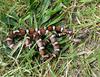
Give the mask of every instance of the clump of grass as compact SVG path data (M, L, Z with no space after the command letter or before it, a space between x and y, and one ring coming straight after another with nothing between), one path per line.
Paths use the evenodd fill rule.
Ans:
M0 76L5 77L11 76L24 77L63 77L61 76L68 77L95 77L93 76L98 77L100 76L99 72L100 72L99 67L100 69L100 31L100 26L96 24L100 21L100 10L99 5L100 7L99 0L94 0L96 1L90 0L82 0L76 1L78 0L73 1L69 0L23 0L19 1L13 0L2 0L4 1L0 1L0 37ZM61 43L62 49L60 54L57 58L52 60L53 61L48 60L44 63L40 63L37 57L34 58L34 61L32 61L32 56L37 52L34 48L34 46L29 50L30 49L25 49L19 48L17 53L13 56L11 55L13 50L10 50L6 45L4 41L9 31L10 30L14 30L20 28L39 28L43 26L47 27L49 25L63 25L67 27L69 27L73 29L75 33L74 38L78 36L82 30L89 30L89 34L87 38L82 41L79 45L75 45L67 38L69 37L63 37L59 38L59 42ZM33 64L31 63L34 62Z

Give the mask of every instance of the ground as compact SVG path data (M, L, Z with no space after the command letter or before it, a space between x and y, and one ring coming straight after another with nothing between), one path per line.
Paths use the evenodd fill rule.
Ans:
M3 77L100 77L100 28L100 1L98 0L0 0L0 76ZM11 30L15 30L19 28L25 28L23 29L30 28L39 28L44 26L46 27L49 25L55 25L55 26L59 25L67 27L73 30L74 34L71 38L73 39L76 38L82 34L84 37L87 33L87 36L83 38L79 44L75 44L74 42L69 39L69 36L60 37L59 40L60 43L62 48L61 51L60 55L56 58L52 60L47 60L46 62L42 63L41 63L37 57L34 57L34 61L32 57L37 51L34 49L35 43L34 45L31 49L25 48L27 49L23 49L21 46L18 50L12 50L8 48L5 42L6 37L9 31ZM13 51L14 52L19 52L14 55L12 56ZM50 50L52 50L51 47Z

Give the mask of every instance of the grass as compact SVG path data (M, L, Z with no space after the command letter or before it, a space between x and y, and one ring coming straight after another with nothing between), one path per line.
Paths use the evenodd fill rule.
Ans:
M97 25L98 22L100 22L100 1L98 0L0 0L0 49L0 76L3 77L98 77L100 76L99 71L100 73L100 25ZM75 33L73 37L71 38L75 38L81 33L79 32L84 33L83 30L89 30L89 34L88 37L83 40L80 44L76 45L73 44L69 39L69 37L61 37L60 36L59 41L62 47L61 53L57 58L50 61L49 60L41 64L37 57L34 58L34 61L32 61L32 55L36 53L37 52L34 48L35 44L34 45L30 50L28 49L22 49L22 46L18 49L14 50L10 50L5 43L5 39L10 29L11 30L15 30L21 27L22 28L39 28L43 26L47 27L49 25L56 25L54 26L60 25L68 27L72 29ZM14 56L11 55L15 50L16 54L14 54ZM52 50L52 48L49 49Z

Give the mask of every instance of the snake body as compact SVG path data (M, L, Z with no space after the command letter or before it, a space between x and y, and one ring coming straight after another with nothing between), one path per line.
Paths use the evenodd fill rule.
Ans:
M21 28L21 29L16 30L14 31L10 31L6 39L6 42L9 48L13 49L18 45L14 43L14 39L17 37L21 38L25 36L27 33L26 39L24 44L24 48L29 47L32 45L31 42L33 39L35 41L38 47L39 55L40 53L41 57L50 57L48 56L50 55L46 54L46 50L45 45L46 45L42 38L40 38L44 35L49 35L49 38L48 38L50 41L53 47L53 50L52 55L55 57L59 54L60 50L60 45L58 41L57 42L56 33L58 36L67 35L67 34L72 35L73 33L73 31L63 27L59 26L49 26L46 28L43 27L37 30L38 29L29 28L31 29L26 29L26 30ZM56 34L52 33L53 30L54 32L55 30Z

